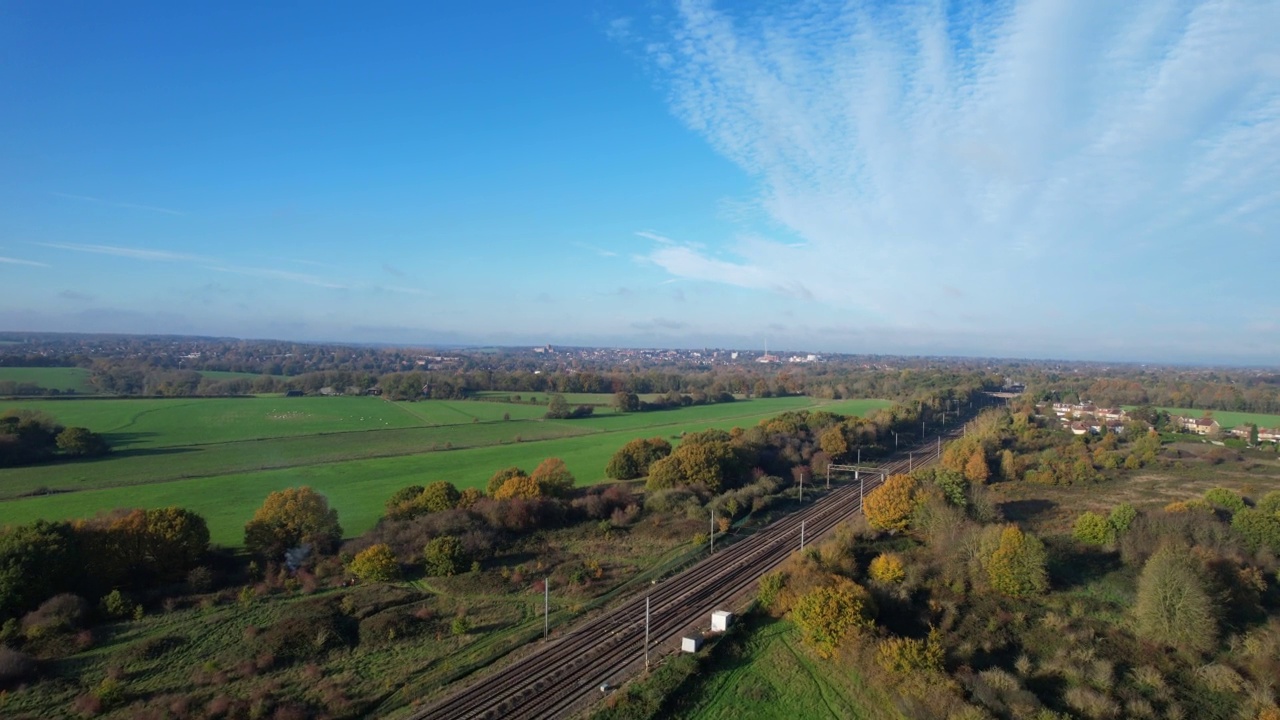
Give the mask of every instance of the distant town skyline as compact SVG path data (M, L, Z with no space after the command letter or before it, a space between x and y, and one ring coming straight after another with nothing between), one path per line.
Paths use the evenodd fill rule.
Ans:
M93 6L47 3L8 7L0 24L0 87L8 101L0 119L0 330L181 334L363 343L771 349L777 351L1268 365L1280 364L1280 299L1271 252L1280 223L1280 48L1272 38L1280 13L1276 2L1094 3L1054 0L928 4L891 2L765 7L687 0L671 3L497 3L440 8L404 3L379 9L236 3L200 7L154 2Z

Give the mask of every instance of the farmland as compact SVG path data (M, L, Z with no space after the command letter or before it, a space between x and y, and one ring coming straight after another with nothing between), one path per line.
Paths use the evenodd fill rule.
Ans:
M5 406L42 409L67 425L83 425L106 434L117 450L110 458L0 470L0 524L89 516L118 507L184 506L207 517L214 542L235 547L241 542L244 523L270 491L306 484L329 496L348 535L362 534L379 519L387 496L407 485L447 479L459 487L482 487L495 470L516 464L530 470L546 457L561 457L582 485L599 482L612 452L631 439L656 435L675 438L685 431L753 425L763 418L788 410L819 407L847 414L860 414L888 404L877 400L826 402L803 397L773 398L634 414L605 413L580 420L542 421L543 407L493 402L443 401L393 403L374 397L257 398L100 400L11 402Z
M1217 420L1224 429L1229 429L1240 425L1255 424L1261 427L1280 427L1280 415L1216 410L1209 411L1213 418ZM1200 418L1207 412L1202 409L1163 407L1159 409L1175 415L1193 418Z
M0 381L12 381L16 383L28 383L49 389L54 389L65 392L70 391L80 394L91 394L96 391L89 383L89 371L83 368L71 367L0 367Z

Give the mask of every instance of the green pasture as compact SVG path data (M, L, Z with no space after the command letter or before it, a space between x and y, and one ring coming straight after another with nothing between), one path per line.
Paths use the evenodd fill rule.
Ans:
M202 378L213 380L230 380L245 379L252 380L265 376L261 373L222 371L198 370ZM284 376L268 376L280 379L285 379Z
M547 405L556 393L549 391L527 392L509 392L502 389L487 389L477 392L474 396L490 401L507 401L514 397L520 397L520 402L528 402L534 398L542 405ZM571 405L613 405L613 392L562 392L564 401ZM640 393L640 400L652 401L658 397L662 397L662 393L651 392L649 393ZM599 406L596 412L600 411Z
M1280 415L1214 410L1209 410L1212 416L1225 430L1241 425L1252 424L1267 428L1280 427ZM1196 418L1202 417L1206 411L1202 409L1160 407L1159 409L1175 415Z
M256 439L420 426L426 424L421 419L378 397L353 396L349 397L294 397L87 399L83 400L28 400L5 403L4 408L17 407L36 409L48 413L65 426L82 426L107 435L114 448L126 449L172 447Z
M12 381L20 383L31 383L44 388L66 391L72 390L80 394L92 394L96 391L89 383L90 372L86 369L73 367L0 367L0 381Z
M690 720L772 720L779 718L831 719L856 718L900 718L880 692L863 681L857 673L839 664L817 659L803 646L799 631L789 621L772 621L752 629L741 657L711 662L711 672L698 677L692 688L682 688L685 707L673 713L672 717Z
M887 404L880 400L830 403L802 397L774 398L652 412L556 421L517 417L520 406L471 401L428 401L395 404L377 398L259 398L67 402L69 416L126 419L131 425L112 434L151 432L103 459L0 470L0 521L0 525L25 523L34 520L84 517L119 507L184 506L207 517L215 543L240 545L243 525L270 491L306 484L329 496L349 537L366 532L381 516L386 498L403 486L447 479L460 487L483 487L495 470L516 464L530 471L547 457L561 457L582 486L604 481L603 469L616 449L633 438L661 436L676 440L683 432L751 425L786 410L818 407L849 413ZM300 426L294 435L240 439L277 427L262 414L295 413ZM469 420L491 410L511 410L513 420ZM361 429L361 418L373 418L382 428ZM136 406L130 416L111 405ZM55 494L20 497L42 489ZM179 427L184 416L193 427Z

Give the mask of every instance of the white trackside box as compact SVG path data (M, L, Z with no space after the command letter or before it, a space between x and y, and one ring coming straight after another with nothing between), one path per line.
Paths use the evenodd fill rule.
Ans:
M691 637L682 637L681 642L681 648L682 652L695 653L700 650L703 640L701 636L693 636Z
M711 618L711 628L713 632L722 632L726 631L732 622L733 614L727 611L713 611Z

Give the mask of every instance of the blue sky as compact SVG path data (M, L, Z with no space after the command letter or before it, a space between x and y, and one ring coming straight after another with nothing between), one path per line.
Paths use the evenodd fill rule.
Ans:
M1280 204L1280 2L1041 0L1030 2L716 3L690 2L423 3L5 3L0 11L0 329L180 333L370 342L762 347L826 351L1280 364L1280 277L1275 256Z

